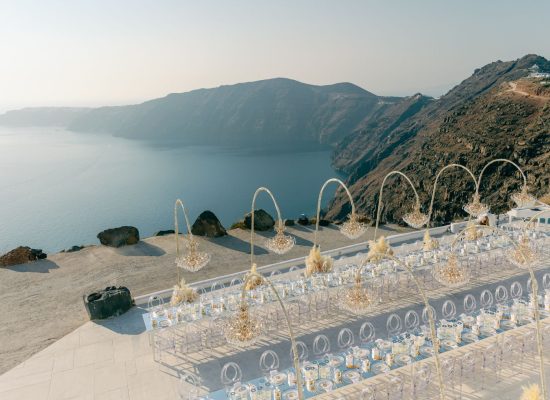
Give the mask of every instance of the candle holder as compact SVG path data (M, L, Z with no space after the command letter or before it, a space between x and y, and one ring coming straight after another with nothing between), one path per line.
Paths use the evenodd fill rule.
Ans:
M177 199L175 203L174 210L175 241L176 245L176 258L175 263L178 268L178 284L180 280L179 271L180 268L192 272L198 271L204 267L209 263L211 256L207 253L198 251L198 243L195 239L192 233L186 208L181 200ZM179 241L178 210L178 206L181 206L184 216L188 233L187 234L187 241L186 245L187 249L187 253L183 255L180 254Z

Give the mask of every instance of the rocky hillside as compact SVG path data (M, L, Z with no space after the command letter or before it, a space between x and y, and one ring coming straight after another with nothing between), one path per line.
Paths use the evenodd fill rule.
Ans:
M78 117L90 111L90 108L58 107L38 107L34 108L26 108L18 110L10 111L0 115L0 126L20 127L39 126L65 127L71 124Z
M173 94L141 104L121 107L105 107L94 110L74 120L69 126L71 130L86 132L103 132L129 138L149 140L162 143L263 146L277 145L290 146L301 146L332 145L356 129L359 123L367 116L389 106L399 99L379 97L350 83L343 83L325 86L316 86L280 78L192 91L185 93Z
M340 143L334 155L334 165L349 175L351 190L360 210L374 219L379 189L384 176L392 170L398 169L406 173L417 186L425 211L428 206L434 178L439 169L449 163L460 163L472 169L476 175L487 162L496 158L508 158L523 166L533 191L539 195L546 191L550 180L550 86L539 79L529 78L529 68L537 64L542 71L550 71L550 62L542 57L529 55L515 61L491 63L480 69L441 98L436 100L417 95L391 106L378 115L366 118L355 132ZM474 184L463 170L449 170L442 176L434 207L434 218L440 223L464 217L462 206L470 199ZM504 211L512 204L507 194L520 188L520 179L514 168L505 164L497 164L488 168L481 184L481 196L491 205L493 211ZM412 192L400 178L390 178L384 197L384 220L398 222L411 205ZM328 215L342 218L350 210L346 199L341 192L332 205Z

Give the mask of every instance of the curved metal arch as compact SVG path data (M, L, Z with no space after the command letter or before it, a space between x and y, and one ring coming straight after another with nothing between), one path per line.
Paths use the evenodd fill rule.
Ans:
M413 190L415 195L416 201L417 206L420 207L420 203L419 198L417 191L412 182L407 175L400 171L395 170L390 172L384 177L380 190L378 203L376 223L375 227L374 238L376 241L376 235L378 230L381 213L381 209L383 192L384 187L387 180L390 176L397 174L405 178Z
M432 193L431 200L428 213L428 222L426 228L429 229L431 221L432 211L433 213L433 208L438 180L444 171L450 168L456 167L457 168L461 168L467 172L472 178L477 191L478 186L478 182L475 176L471 170L463 165L454 163L452 163L443 167L436 176Z
M517 164L510 160L506 159L494 159L489 162L485 165L480 173L478 180L477 179L476 193L479 194L479 190L481 181L483 176L483 174L488 167L493 164L498 162L502 162L510 164L514 166L521 174L523 179L524 185L525 186L527 186L527 179L525 174L521 167Z
M254 224L254 218L255 204L257 196L262 192L264 192L268 194L272 200L274 205L276 209L278 221L277 219L277 224L282 224L282 220L281 216L280 209L274 196L272 192L268 188L264 187L259 187L255 192L253 196L251 210L251 225L250 248L250 253L251 267L254 263L254 231L255 233Z
M353 199L350 192L348 188L344 183L344 182L339 179L335 178L330 178L323 184L319 193L318 197L317 206L316 221L316 225L314 235L314 248L318 243L318 235L319 225L321 206L322 196L326 187L331 183L335 182L345 189L351 204L352 210L352 215L356 214L355 213L355 207Z

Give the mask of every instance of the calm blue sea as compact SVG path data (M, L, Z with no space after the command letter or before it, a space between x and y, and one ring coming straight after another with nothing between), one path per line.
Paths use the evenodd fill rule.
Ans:
M88 135L55 128L0 128L0 254L21 244L54 252L74 245L98 243L95 235L103 229L124 225L136 226L144 238L159 230L173 228L173 203L179 196L188 207L192 221L202 210L209 209L216 213L226 227L240 218L250 209L251 197L258 186L266 186L274 192L285 218L295 218L301 213L313 214L318 192L324 180L337 175L330 166L330 151L270 154L262 152L205 147L164 148L104 135ZM264 194L260 196L259 205L274 214L274 209ZM331 189L326 191L325 205L335 192Z

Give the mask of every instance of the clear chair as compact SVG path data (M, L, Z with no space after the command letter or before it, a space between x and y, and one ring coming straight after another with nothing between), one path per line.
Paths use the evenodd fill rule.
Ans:
M216 281L214 282L213 282L210 289L211 293L213 293L217 291L221 291L226 288L223 282Z
M297 341L296 343L296 347L298 358L299 363L302 364L308 360L309 356L309 351L307 345L302 341ZM290 351L291 360L293 360L293 350L292 345Z
M242 371L240 367L237 363L233 362L228 362L223 366L220 374L221 382L224 387L226 392L228 395L233 387L238 384L242 381Z
M475 387L477 380L477 359L475 351L468 351L460 357L460 373L459 377L460 379L460 383L459 398L462 399L465 385L473 386Z
M164 305L164 301L163 300L160 296L156 295L152 296L150 296L148 300L148 310L151 312L155 311L159 309L162 309Z
M442 317L447 320L452 320L456 318L456 307L455 303L451 300L447 300L443 303L441 313L442 311Z
M510 290L510 294L512 298L516 301L521 299L523 295L523 289L521 283L518 281L514 281L511 285Z
M316 360L320 360L325 358L330 352L331 348L329 339L326 335L320 334L315 337L312 348L313 350L313 354Z
M470 316L474 314L477 309L477 303L475 297L471 294L467 294L464 298L463 304L464 312L465 314Z
M402 321L399 315L394 313L389 316L386 323L386 329L388 338L392 338L398 335L402 332L403 326Z
M411 389L411 397L414 399L427 399L431 398L432 393L431 392L432 369L431 364L427 363L423 363L417 367L413 371Z
M454 398L453 394L456 385L457 369L457 363L455 357L449 355L445 355L445 356L441 358L441 369L443 380L445 383L446 394L446 398L449 399Z
M425 326L429 326L430 315L434 321L437 321L437 313L434 307L430 305L429 307L424 307L422 313L422 321Z
M376 336L375 328L373 324L369 322L365 322L360 326L359 337L360 343L363 345L367 345L375 340Z
M482 369L482 389L486 388L497 383L499 374L499 353L500 355L499 347L497 343L493 343L485 347L481 353L482 361L481 367Z
M401 374L397 373L392 373L388 378L386 385L386 392L388 400L402 400L404 393L405 379Z
M500 285L495 289L495 293L494 297L496 301L497 304L502 305L506 304L508 300L508 292L505 286L501 285Z
M230 287L238 287L243 284L243 280L240 278L233 278L230 282Z
M354 343L354 335L352 331L348 328L344 328L340 330L340 331L337 338L337 345L340 351L344 352L352 347Z
M265 377L269 382L272 371L277 371L279 368L279 358L276 352L272 350L267 350L262 353L260 358L259 365L260 369Z
M199 399L200 380L197 376L189 372L185 372L180 375L178 384L177 388L177 392L178 400L194 400Z
M490 309L493 305L494 300L492 292L487 289L486 289L481 292L480 299L480 305L482 309Z
M415 331L419 328L420 322L420 318L418 314L415 310L409 310L405 315L404 322L404 326L406 331L410 333L414 332Z

